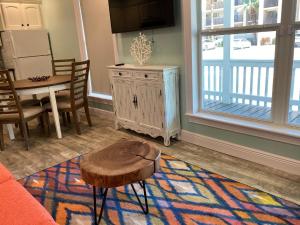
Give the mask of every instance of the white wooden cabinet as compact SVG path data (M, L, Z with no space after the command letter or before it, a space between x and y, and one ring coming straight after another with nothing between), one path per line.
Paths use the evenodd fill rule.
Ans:
M153 137L163 136L164 140L164 145L169 146L171 137L178 137L180 130L179 99L178 74L178 67L160 66L144 66L142 67L130 65L123 66L108 66L113 96L113 101L114 111L116 116L115 121L116 128L124 127L124 128L133 130L137 132L147 134Z
M1 3L1 15L3 27L6 30L11 30L32 29L38 29L42 28L42 21L40 5L40 4L17 3Z
M24 24L27 29L38 29L42 28L42 22L40 5L38 4L22 4L23 14L25 24L24 22Z
M10 30L14 30L23 29L24 25L23 21L23 17L21 5L18 3L2 3L1 6L2 12L3 24L4 28ZM23 27L22 25L23 23Z

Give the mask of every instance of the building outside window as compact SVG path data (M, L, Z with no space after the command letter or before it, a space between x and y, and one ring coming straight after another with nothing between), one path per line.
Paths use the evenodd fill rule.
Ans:
M270 24L274 24L279 22L281 18L281 10L282 0L234 0L233 4L234 16L234 26L244 26L253 25ZM224 0L207 0L202 2L202 9L206 9L204 11L206 18L204 24L203 29L212 29L220 27L224 27L224 20L220 17L223 16L224 10ZM267 36L274 33L261 33L256 39L261 39L257 42L259 43L262 38L270 40L276 38L273 36Z

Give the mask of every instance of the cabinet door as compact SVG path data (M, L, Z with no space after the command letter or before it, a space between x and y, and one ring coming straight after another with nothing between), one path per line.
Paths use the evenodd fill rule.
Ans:
M125 125L132 126L132 125L136 124L136 108L133 102L134 98L134 84L131 78L113 78L113 85L114 103L117 119L121 122L123 126Z
M42 28L42 21L41 16L40 5L38 4L22 4L22 8L24 20L24 24L27 30L28 29L38 29Z
M2 3L1 5L3 17L4 26L6 30L15 30L24 29L24 25L22 13L22 8L21 4L17 3Z
M137 119L138 123L141 128L152 136L156 136L160 135L161 130L164 126L163 121L163 102L161 86L161 82L153 82L145 80L135 80L136 86L136 92L138 108Z

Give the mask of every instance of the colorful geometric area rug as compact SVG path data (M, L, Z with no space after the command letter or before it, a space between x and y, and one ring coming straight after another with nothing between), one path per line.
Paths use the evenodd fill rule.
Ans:
M202 224L214 224L218 225L229 224L265 224L300 224L300 206L211 172L166 155L162 155L161 164L161 172L156 174L147 180L147 186L149 209L149 215L144 215L130 186L121 187L109 190L107 197L106 207L100 224L123 224L136 225L151 224L155 225L166 224L170 225L191 224L195 225ZM75 158L20 180L24 186L50 213L58 224L65 225L88 225L93 224L93 200L92 187L84 183L80 176L79 163L79 158ZM138 193L143 201L143 193L141 188ZM99 196L98 202L99 212L101 201Z

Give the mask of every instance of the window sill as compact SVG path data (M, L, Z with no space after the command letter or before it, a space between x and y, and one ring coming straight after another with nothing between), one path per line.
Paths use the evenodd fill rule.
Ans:
M284 142L289 144L300 145L300 130L290 126L281 126L270 123L272 122L256 121L251 120L229 117L218 115L211 114L209 113L200 112L193 114L189 113L185 114L188 116L190 122L199 124L231 131L244 134L260 137L276 141Z

